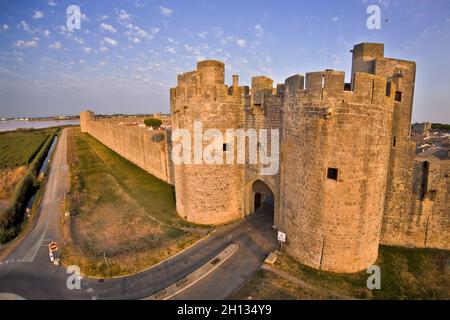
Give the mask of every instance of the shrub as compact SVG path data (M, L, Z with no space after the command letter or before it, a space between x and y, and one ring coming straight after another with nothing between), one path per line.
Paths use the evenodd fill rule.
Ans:
M144 120L144 124L148 127L153 127L157 128L161 126L162 125L162 121L160 119L152 118L148 118Z

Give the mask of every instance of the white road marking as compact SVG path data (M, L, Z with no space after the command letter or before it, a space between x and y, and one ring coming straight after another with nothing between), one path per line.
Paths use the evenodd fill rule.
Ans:
M49 221L50 220L47 220L46 225L44 231L41 236L37 243L34 246L26 255L26 256L22 258L22 261L25 262L33 262L33 261L37 254L41 246L41 244L44 238L48 227Z

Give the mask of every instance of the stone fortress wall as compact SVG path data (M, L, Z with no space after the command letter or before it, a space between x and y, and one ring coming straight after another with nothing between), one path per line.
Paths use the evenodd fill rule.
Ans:
M89 134L120 155L163 181L173 184L173 175L169 158L170 138L168 134L165 130L150 130L150 128L146 128L135 126L130 126L125 123L121 123L116 120L95 120L93 112L89 111L80 113L80 121L81 131Z
M410 139L410 132L416 67L414 62L384 57L384 44L363 43L355 46L353 52L351 83L344 83L345 73L329 70L288 77L285 82L274 87L273 80L263 76L253 77L251 88L239 85L237 76L233 76L233 85L227 86L224 81L225 67L222 62L211 60L199 62L196 70L179 75L176 87L170 90L172 129L186 129L191 135L194 148L194 121L202 121L203 131L214 127L224 133L226 129L278 129L280 133L280 166L277 175L261 176L261 164L196 164L193 156L191 164L172 164L170 155L171 147L170 131L162 133L165 138L157 142L151 140L156 133L144 128L128 128L106 121L95 120L92 113L82 113L80 119L83 132L87 132L126 158L163 180L175 185L177 210L180 216L188 221L201 224L223 224L240 218L254 211L256 193L274 199L274 226L287 234L286 250L299 261L315 268L337 272L355 272L366 268L376 261L379 244L415 247L450 249L449 160L415 156L415 145ZM232 141L223 141L224 156L237 153ZM267 149L273 142L269 139Z

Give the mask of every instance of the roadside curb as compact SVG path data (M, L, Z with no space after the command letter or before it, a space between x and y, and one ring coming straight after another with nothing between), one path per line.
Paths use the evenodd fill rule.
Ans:
M181 279L164 289L148 297L142 300L167 300L175 296L193 285L214 271L225 262L238 251L239 245L235 244L231 244L218 254L211 259L206 263L185 277Z

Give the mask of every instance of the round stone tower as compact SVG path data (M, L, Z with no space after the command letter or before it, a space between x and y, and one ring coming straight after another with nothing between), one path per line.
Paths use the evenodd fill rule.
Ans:
M224 83L225 66L222 62L210 60L197 63L197 70L179 75L176 88L171 89L171 101L173 150L189 160L178 164L174 160L174 176L176 195L176 205L178 214L187 221L200 224L223 224L237 219L242 215L243 165L234 164L226 164L227 158L233 155L236 160L235 144L225 140L225 133L227 129L236 129L244 127L244 110L242 106L241 88L238 87L237 78L234 78L232 91ZM191 155L186 157L185 149L180 149L182 139L176 140L179 133L188 133ZM223 135L223 141L201 136L208 133L210 128ZM208 146L212 141L216 141L219 148L212 151ZM214 157L206 157L205 152Z
M88 110L85 111L80 113L80 128L81 132L85 133L88 132L88 122L94 120L94 114L92 111Z
M331 70L306 74L306 89L300 75L286 79L285 88L282 140L280 217L276 221L278 229L287 234L286 250L301 262L312 267L334 272L354 272L362 270L374 263L377 258L384 201L394 105L394 89L388 90L386 78L363 73L355 73L352 85L344 83L344 73Z

